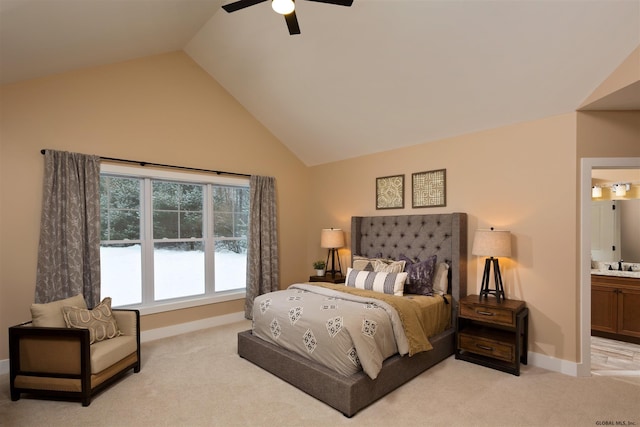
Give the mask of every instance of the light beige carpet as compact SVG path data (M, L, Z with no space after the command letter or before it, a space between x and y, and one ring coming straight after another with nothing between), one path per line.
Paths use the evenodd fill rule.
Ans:
M89 407L82 407L80 403L23 398L12 403L9 398L8 375L0 376L0 425L5 426L386 426L593 426L608 423L615 425L640 425L640 384L613 377L576 378L526 366L519 377L450 358L446 360L349 419L338 412L237 356L236 351L236 333L249 327L248 321L142 344L143 363L141 373L129 375L94 398Z

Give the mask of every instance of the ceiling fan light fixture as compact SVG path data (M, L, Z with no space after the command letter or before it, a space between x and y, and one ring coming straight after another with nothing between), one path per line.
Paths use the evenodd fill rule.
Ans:
M287 15L293 12L295 8L294 0L272 0L272 8L275 12L283 15Z

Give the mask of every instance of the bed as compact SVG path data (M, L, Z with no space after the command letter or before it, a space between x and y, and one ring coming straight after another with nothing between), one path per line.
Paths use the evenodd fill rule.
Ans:
M268 342L254 335L251 330L240 332L238 336L238 354L242 357L350 417L359 411L454 353L458 301L466 292L467 217L465 213L352 217L351 226L351 254L371 258L379 257L399 260L401 256L413 259L423 259L436 254L439 262L444 261L449 265L449 287L451 318L450 326L442 332L429 338L432 350L420 352L409 357L395 354L385 359L377 376L373 379L362 371L346 376L298 354Z

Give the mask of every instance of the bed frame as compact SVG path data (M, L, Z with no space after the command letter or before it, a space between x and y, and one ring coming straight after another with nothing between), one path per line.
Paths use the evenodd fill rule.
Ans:
M465 213L416 215L352 217L351 228L352 254L370 257L380 257L396 259L401 255L422 260L433 254L437 254L439 262L446 261L449 265L449 293L453 296L451 328L430 339L434 350L419 353L411 357L395 355L385 360L382 369L375 381L361 371L348 377L337 373L315 362L253 336L250 330L238 333L238 354L246 359L350 417L362 409L451 355L455 353L455 333L457 322L457 308L459 299L466 295L467 217Z

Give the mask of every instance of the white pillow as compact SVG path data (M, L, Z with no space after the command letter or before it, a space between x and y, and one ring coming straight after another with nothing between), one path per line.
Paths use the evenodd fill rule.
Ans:
M399 296L403 296L404 284L408 273L397 273L379 272L361 271L348 268L345 283L346 286L369 290L382 293Z
M433 290L435 294L443 295L447 293L448 289L448 275L449 265L446 263L438 263L436 267L435 277L433 283Z

